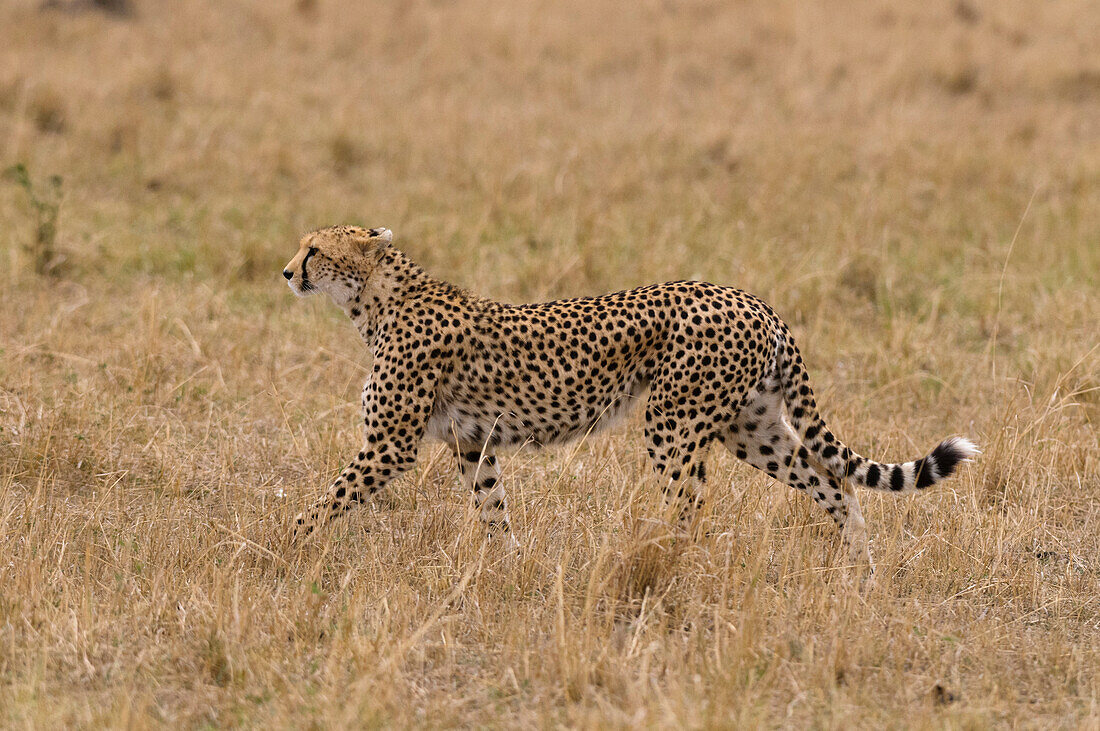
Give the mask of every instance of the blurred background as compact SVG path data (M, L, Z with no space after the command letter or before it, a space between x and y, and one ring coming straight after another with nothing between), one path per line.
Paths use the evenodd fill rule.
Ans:
M348 677L361 677L383 651L331 630L385 593L384 635L441 653L421 656L420 675L382 679L366 697L382 720L412 723L412 708L434 707L436 723L482 723L555 714L562 723L702 722L702 708L737 708L826 726L851 721L859 705L924 719L928 687L940 676L975 702L955 720L1096 718L1096 619L1100 280L1100 12L1093 0L741 1L236 0L3 0L0 10L0 548L0 664L11 723L225 722L234 717L334 721ZM573 452L525 456L514 502L519 524L543 536L518 585L479 577L480 607L498 607L496 617L458 613L460 627L442 638L417 634L466 569L435 550L460 536L451 464L436 451L396 494L395 537L361 532L385 517L355 518L327 558L285 559L277 537L291 514L328 481L358 442L355 406L367 359L362 345L329 302L294 299L279 274L305 231L338 222L393 228L396 243L436 276L510 303L588 294L693 277L747 289L767 299L796 330L826 415L841 438L869 457L914 457L951 432L976 437L986 457L952 488L904 510L871 496L865 506L886 575L903 588L837 608L801 580L823 563L815 552L767 565L755 632L721 637L745 615L729 614L759 578L725 546L654 569L705 633L696 657L658 633L644 661L631 648L607 662L598 630L570 648L541 632L559 619L543 613L553 591L582 628L592 606L637 606L630 592L593 605L583 566L630 563L627 486L646 478L636 426ZM722 491L712 510L747 535L824 546L832 535L801 502L721 455L719 471L769 508ZM792 650L825 621L789 598L791 579L835 629L816 650L831 669L819 677L811 649ZM858 638L927 620L910 596L946 630L896 638L887 656ZM501 707L457 690L453 678L488 677ZM263 610L242 621L232 581ZM50 687L64 698L52 706L35 700ZM749 670L779 656L786 670ZM462 633L480 622L482 643Z
M734 2L544 3L280 1L143 3L138 0L8 0L3 8L4 45L0 67L0 162L26 165L41 197L49 175L63 177L63 207L53 245L69 276L218 276L267 282L300 232L332 222L390 225L411 252L439 274L513 298L550 296L694 275L765 289L846 276L855 297L887 284L899 297L922 296L952 270L969 265L974 299L986 295L1005 262L1006 246L1035 195L1012 271L1042 268L1052 277L1088 276L1097 265L1097 170L1100 145L1100 15L1089 2L769 3ZM33 226L25 194L8 184L0 196L4 244L16 259Z

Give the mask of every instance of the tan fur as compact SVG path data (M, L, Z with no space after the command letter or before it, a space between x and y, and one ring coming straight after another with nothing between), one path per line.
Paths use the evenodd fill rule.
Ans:
M879 464L855 454L834 437L819 415L802 361L789 329L766 303L741 290L695 281L670 282L597 297L523 305L500 304L431 277L392 246L389 230L336 227L307 234L284 272L296 294L323 291L349 315L375 358L362 398L365 439L363 447L327 493L297 521L298 533L308 533L335 515L368 498L415 462L418 446L425 437L450 443L489 532L510 533L507 505L494 453L498 448L565 441L602 426L640 401L645 401L645 436L663 491L687 509L700 503L706 453L719 442L750 464L810 496L836 520L856 557L867 558L866 531L852 484L901 492L923 488L948 476L958 462L977 452L966 440L947 440L926 457L902 464Z

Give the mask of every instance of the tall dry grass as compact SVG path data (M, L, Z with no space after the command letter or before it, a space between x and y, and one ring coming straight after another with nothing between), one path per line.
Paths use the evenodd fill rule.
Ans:
M64 177L52 266L38 275L32 255L38 220L24 188L0 183L0 721L4 726L536 726L1093 727L1100 725L1100 350L1100 17L1090 2L572 3L413 2L57 3L17 0L0 5L0 168L23 163L39 192ZM294 300L278 275L302 230L339 221L391 226L405 249L435 274L511 302L591 293L691 276L744 287L768 299L794 325L830 424L853 447L872 457L912 458L951 432L976 437L985 455L956 479L917 499L863 494L879 572L863 586L835 555L836 531L802 499L725 455L714 455L703 535L687 540L662 521L636 425L568 447L508 456L504 465L523 550L513 559L485 546L443 450L425 447L418 468L386 498L303 550L282 541L290 516L329 482L357 443L355 403L367 360L352 331L325 302Z

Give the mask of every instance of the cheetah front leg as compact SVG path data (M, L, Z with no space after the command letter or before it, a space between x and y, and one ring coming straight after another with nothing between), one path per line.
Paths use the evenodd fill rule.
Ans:
M405 444L372 442L369 437L362 450L341 473L326 493L312 504L310 508L296 517L292 536L296 540L303 539L332 519L341 515L356 505L367 502L374 495L386 487L389 482L410 468L416 461L416 447Z
M388 359L376 357L375 365L362 393L362 403L365 440L362 449L334 482L327 492L306 511L296 517L293 529L293 539L300 540L353 507L366 501L415 464L419 444L423 436L434 396L435 377L430 373L410 373L406 368L394 367Z
M475 508L479 510L479 519L486 528L490 540L502 539L506 547L513 551L518 545L511 528L505 492L501 479L499 464L495 455L485 454L478 448L468 445L455 445L454 450L464 484L473 494Z

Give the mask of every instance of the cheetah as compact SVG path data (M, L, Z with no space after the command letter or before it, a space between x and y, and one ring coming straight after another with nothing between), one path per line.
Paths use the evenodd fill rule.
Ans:
M612 423L644 399L644 434L652 464L666 498L690 510L701 504L707 453L719 443L745 462L810 497L833 518L853 558L870 562L867 533L854 486L903 493L923 490L952 475L958 465L979 453L973 442L960 437L947 438L923 458L887 465L856 454L829 430L818 411L806 368L789 328L767 303L741 290L699 281L675 281L594 297L515 305L496 302L430 276L394 245L390 229L336 226L307 233L282 273L295 295L325 294L349 316L374 358L361 396L364 445L324 495L294 521L294 537L299 539L375 494L415 463L419 444L426 439L449 443L488 537L515 545L497 451L504 448L565 442Z

